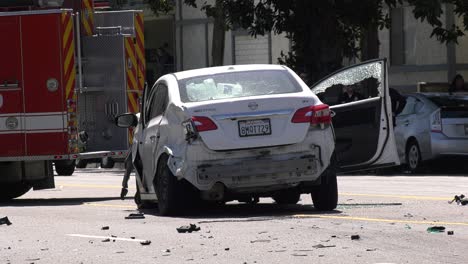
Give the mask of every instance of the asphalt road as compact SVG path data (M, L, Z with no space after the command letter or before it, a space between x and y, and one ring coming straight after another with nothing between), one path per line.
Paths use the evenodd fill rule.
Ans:
M456 194L468 193L468 177L420 176L339 176L340 204L335 212L321 213L314 210L309 196L303 194L300 204L295 206L277 206L269 199L262 199L259 205L231 203L221 209L212 209L177 218L159 217L156 210L145 211L145 219L125 220L126 216L137 211L131 197L136 189L131 187L128 200L118 200L122 171L115 170L85 169L70 177L56 177L56 189L30 192L22 198L6 204L0 204L0 217L8 216L13 225L0 225L0 263L241 263L467 263L468 227L468 206L458 206L446 202ZM202 230L189 234L178 234L176 228L190 223L198 224ZM434 225L443 226L455 234L439 233L428 233L427 228ZM144 240L151 240L151 245L140 245ZM360 235L360 240L352 240L351 235ZM108 230L101 229L108 225Z

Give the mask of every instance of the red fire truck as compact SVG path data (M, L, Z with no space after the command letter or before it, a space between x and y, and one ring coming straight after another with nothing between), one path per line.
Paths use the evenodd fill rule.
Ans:
M124 112L138 112L138 101L143 89L145 68L142 11L95 11L93 0L13 0L0 2L0 60L0 200L7 200L21 196L32 188L36 190L54 187L53 164L58 175L71 175L75 168L75 160L124 158L131 141L131 132L117 128L113 123L115 116Z

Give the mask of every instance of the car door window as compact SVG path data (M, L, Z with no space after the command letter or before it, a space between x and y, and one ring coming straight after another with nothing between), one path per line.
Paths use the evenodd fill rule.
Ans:
M382 72L382 65L379 63L371 63L360 67L351 68L337 74L331 78L326 79L313 88L313 92L320 98L322 102L331 106L335 105L344 104L380 96L382 89L382 82L381 78Z
M163 114L165 111L167 107L168 101L168 93L167 86L163 84L159 84L157 88L155 94L154 92L154 97L152 101L150 113L150 120Z
M416 98L412 96L408 96L406 102L406 104L403 110L400 114L400 116L405 116L410 115L415 113L416 99Z

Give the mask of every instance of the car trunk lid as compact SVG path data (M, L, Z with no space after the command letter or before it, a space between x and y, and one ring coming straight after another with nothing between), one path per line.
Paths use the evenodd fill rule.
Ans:
M291 94L287 95L276 95L252 97L244 98L230 101L226 100L212 101L208 103L199 103L188 107L190 113L194 118L195 126L199 125L201 129L199 130L201 138L208 148L217 151L256 148L283 145L295 144L303 141L311 124L309 123L293 123L292 119L296 111L304 107L310 106L316 103L315 99L311 96L300 94ZM215 127L209 122L214 122Z

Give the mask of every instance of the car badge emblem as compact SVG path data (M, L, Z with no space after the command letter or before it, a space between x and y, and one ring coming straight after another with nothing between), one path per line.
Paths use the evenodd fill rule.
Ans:
M19 124L19 122L17 118L13 117L9 117L9 119L8 117L6 121L5 124L6 122L6 127L11 130L13 130L17 128Z
M254 110L256 110L258 108L258 104L256 102L252 102L248 104L249 109Z

